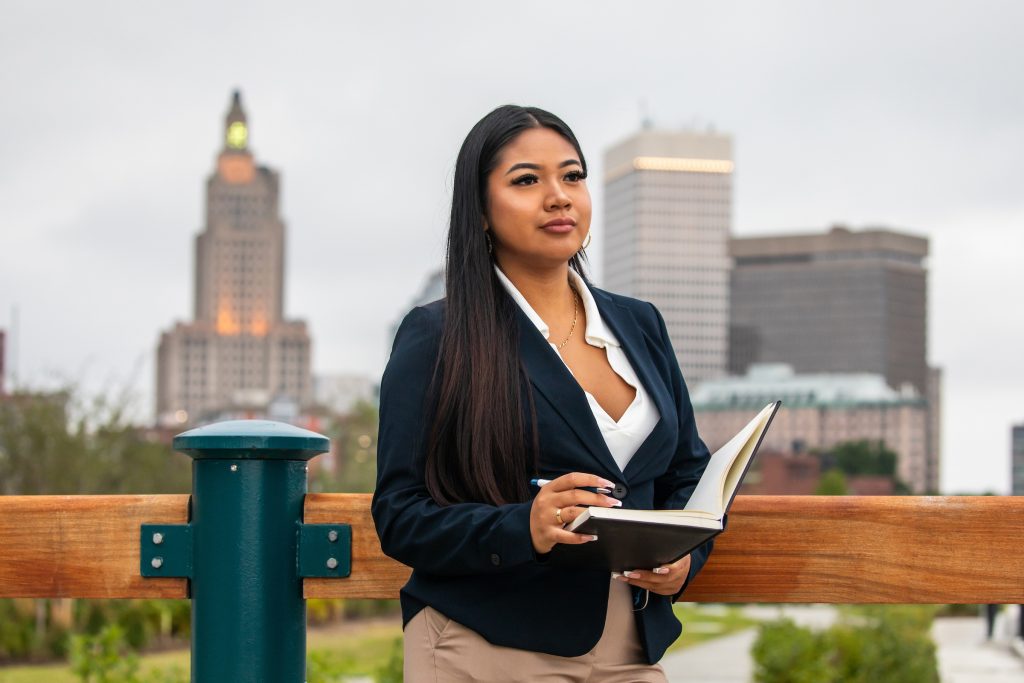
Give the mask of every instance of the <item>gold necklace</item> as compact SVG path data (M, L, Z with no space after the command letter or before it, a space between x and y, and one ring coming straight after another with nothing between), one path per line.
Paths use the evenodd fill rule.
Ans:
M570 331L568 335L556 348L557 350L561 350L570 340L574 332L577 323L578 315L578 308L579 298L575 288L570 287L573 293L574 301L574 315Z

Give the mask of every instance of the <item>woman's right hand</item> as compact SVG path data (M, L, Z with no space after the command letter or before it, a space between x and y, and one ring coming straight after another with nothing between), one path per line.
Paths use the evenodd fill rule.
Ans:
M597 539L593 536L566 531L563 527L573 522L584 511L581 506L620 507L621 501L601 493L586 491L583 487L610 490L614 487L613 483L596 475L574 472L562 476L541 487L532 504L530 518L530 529L533 546L536 552L542 554L550 552L556 543L579 544Z

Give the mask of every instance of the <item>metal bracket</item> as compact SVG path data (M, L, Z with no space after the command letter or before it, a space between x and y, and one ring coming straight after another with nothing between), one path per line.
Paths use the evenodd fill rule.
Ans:
M143 524L141 528L140 555L140 570L143 577L161 577L192 578L192 530L190 525Z
M298 573L301 578L344 578L350 576L351 566L351 526L347 524L299 524L299 542Z

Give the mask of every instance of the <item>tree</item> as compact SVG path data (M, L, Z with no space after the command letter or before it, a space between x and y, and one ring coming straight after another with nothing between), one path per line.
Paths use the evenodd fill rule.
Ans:
M836 469L832 469L825 472L822 476L815 491L815 495L848 495L848 490L845 477L842 471Z
M896 473L897 453L886 447L884 441L860 440L845 442L838 444L830 451L830 455L835 465L848 476L871 475L880 475L894 478Z
M0 403L0 494L95 494L188 492L190 488L190 469L188 457L173 453L169 445L148 441L140 430L126 420L126 398L111 399L101 396L85 401L73 387L55 392L25 392L6 397Z
M81 434L72 433L69 429L67 408L70 400L70 392L63 391L46 394L21 393L6 397L0 404L0 493L7 495L52 493L65 494L81 492L81 486L91 471L88 452Z
M911 493L909 487L897 477L898 454L887 447L883 440L860 440L839 443L828 452L819 454L823 464L823 469L836 468L848 477L867 476L883 476L892 480L894 493L904 495Z
M334 490L344 492L373 492L376 481L376 453L379 419L378 408L371 403L360 400L348 414L340 417L330 432L336 451L336 462L333 480L326 483Z

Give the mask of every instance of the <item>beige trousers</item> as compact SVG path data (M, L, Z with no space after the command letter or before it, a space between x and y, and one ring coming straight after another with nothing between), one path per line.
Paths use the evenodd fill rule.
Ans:
M404 683L448 683L458 681L476 681L492 683L522 681L552 683L667 683L661 666L645 663L632 610L631 591L626 583L611 581L607 615L604 631L599 641L591 651L578 657L565 657L494 645L470 629L452 620L430 607L423 609L407 625L404 632Z

